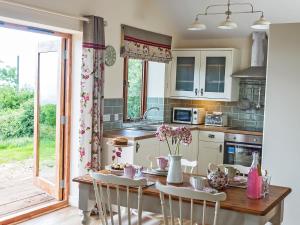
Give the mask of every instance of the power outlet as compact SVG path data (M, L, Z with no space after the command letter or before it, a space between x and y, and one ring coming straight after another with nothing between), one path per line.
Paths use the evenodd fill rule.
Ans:
M110 114L106 114L104 115L103 116L103 121L105 122L109 122L110 120Z
M119 114L114 114L114 121L118 121L119 119Z

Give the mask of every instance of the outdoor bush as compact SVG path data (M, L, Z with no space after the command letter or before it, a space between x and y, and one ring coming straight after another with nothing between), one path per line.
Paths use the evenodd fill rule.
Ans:
M19 109L11 110L6 111L6 113L1 115L0 118L0 138L4 139L7 138L22 137L27 136L31 136L33 135L34 125L34 110L33 99L32 99L22 104L22 105Z
M46 104L41 107L40 118L40 122L47 125L54 126L56 125L56 105L52 104Z
M0 111L5 111L11 109L16 109L20 107L20 105L29 100L34 98L34 94L32 90L28 89L21 89L20 91L13 87L9 86L0 86Z
M19 115L18 122L19 120L19 127L17 135L18 137L31 136L33 135L34 131L34 104L33 99L31 99L21 105L21 112Z

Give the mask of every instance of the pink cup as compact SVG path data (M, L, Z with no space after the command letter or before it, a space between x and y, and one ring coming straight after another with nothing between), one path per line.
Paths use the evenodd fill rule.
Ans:
M136 171L135 167L132 166L132 165L128 165L124 167L124 176L128 178L133 179L135 177Z
M156 158L157 160L157 164L159 168L159 169L164 170L165 170L168 165L168 161L164 156L161 156Z

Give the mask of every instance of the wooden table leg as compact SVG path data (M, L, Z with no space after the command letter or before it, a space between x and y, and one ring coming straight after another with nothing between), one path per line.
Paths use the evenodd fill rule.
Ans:
M82 225L88 225L90 221L90 212L92 207L91 204L89 197L90 193L90 188L93 186L86 184L80 183L79 186L79 209L82 210L82 219L81 221Z
M278 209L274 216L272 216L274 217L270 219L270 221L272 224L273 225L280 225L282 223L283 219L284 204L284 200L283 199L279 205L278 205L277 209Z

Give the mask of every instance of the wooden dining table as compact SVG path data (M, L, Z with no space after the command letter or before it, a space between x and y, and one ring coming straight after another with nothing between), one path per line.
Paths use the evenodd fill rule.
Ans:
M262 225L270 222L274 225L278 225L282 223L283 219L284 200L291 192L291 188L278 186L270 185L269 194L264 198L256 200L249 199L246 194L246 189L235 187L227 187L224 191L227 195L227 199L221 203L221 208L219 214L219 225ZM79 183L79 209L82 210L83 216L81 221L83 225L89 224L89 217L91 211L95 205L95 197L92 183L92 179L90 175L84 175L73 179L73 181ZM161 209L159 193L154 184L143 188L143 211L146 211L161 214ZM166 185L166 177L148 174L144 174L145 178L150 182L154 182L158 181ZM201 222L202 202L194 202L194 208L195 212L199 211L196 215L195 221ZM190 207L189 202L183 202L183 216L189 219ZM183 183L175 186L186 187L191 187L189 180L191 174L184 174ZM131 206L135 209L135 198L137 198L137 189L131 188L131 194L132 202ZM126 202L126 189L120 190L121 204ZM100 173L110 173L108 170L101 170ZM213 212L213 208L211 208L212 214ZM116 202L116 199L111 200Z

